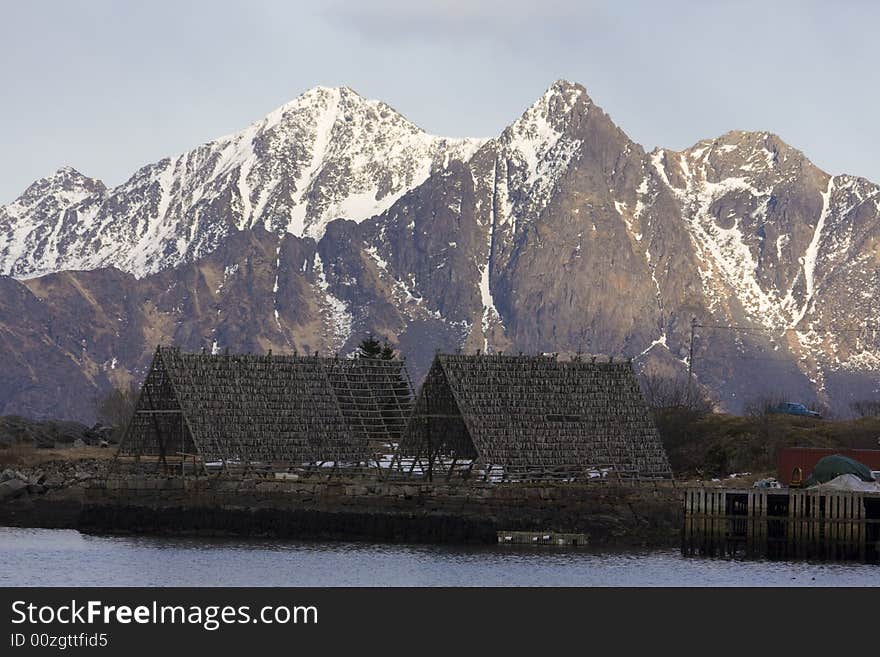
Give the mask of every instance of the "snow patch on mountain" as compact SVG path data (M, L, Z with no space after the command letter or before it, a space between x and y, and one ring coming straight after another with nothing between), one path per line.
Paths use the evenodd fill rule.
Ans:
M811 240L803 257L803 268L806 291L806 297L800 311L791 324L796 327L803 318L807 311L813 298L816 286L815 273L820 244L823 234L823 230L829 214L831 194L834 188L835 179L832 175L829 179L826 191L822 193L822 208Z
M666 151L656 150L649 159L658 176L681 204L683 217L690 227L689 233L701 262L699 270L712 309L716 310L729 289L751 320L776 332L798 324L806 311L813 294L816 264L823 227L828 212L827 201L831 188L822 196L826 203L819 217L812 244L805 254L803 269L807 284L806 299L800 303L795 299L795 282L787 291L768 284L761 277L760 244L763 239L763 225L768 221L769 209L775 190L766 184L766 170L777 165L776 154L764 146L755 146L752 142L764 143L771 138L765 133L729 133L722 138L700 142L694 148L671 157ZM774 242L777 259L781 261L791 236L783 234ZM674 165L678 170L674 180L683 182L683 186L674 184L668 168ZM753 234L754 226L759 226L758 235ZM737 143L718 143L732 139ZM743 208L753 208L744 214Z
M314 259L313 270L316 277L317 287L323 295L323 307L328 316L331 333L330 340L334 348L339 349L350 336L353 323L353 316L344 300L340 299L331 292L320 254L316 250Z
M330 221L340 217L361 221L384 211L404 194L424 182L434 170L455 158L467 161L486 140L445 138L427 134L384 103L363 98L348 88L316 87L241 131L215 140L186 153L142 168L123 184L107 192L98 182L71 187L53 183L62 174L36 183L12 204L0 208L0 229L5 245L0 251L0 273L26 278L64 269L91 269L112 265L140 277L209 254L232 229L261 227L319 239Z
M660 178L683 206L685 219L690 225L690 235L701 261L700 273L711 303L717 304L719 298L725 295L722 282L735 291L741 304L756 320L769 326L778 325L782 318L779 312L780 303L762 289L756 278L757 264L749 247L744 242L739 217L730 217L731 227L722 227L712 211L716 203L727 195L744 192L756 196L763 196L767 191L755 189L746 178L726 178L719 181L708 181L706 166L703 160L703 149L699 149L700 165L692 170L687 153L679 154L675 163L684 182L683 188L672 185L667 170L671 163L666 152L658 149L651 155L651 163Z

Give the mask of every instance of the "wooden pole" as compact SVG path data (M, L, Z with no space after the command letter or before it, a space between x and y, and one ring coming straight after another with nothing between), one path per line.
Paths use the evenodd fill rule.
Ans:
M687 404L690 408L692 401L693 376L694 364L694 353L695 331L697 324L696 317L692 317L691 323L689 347L688 370Z

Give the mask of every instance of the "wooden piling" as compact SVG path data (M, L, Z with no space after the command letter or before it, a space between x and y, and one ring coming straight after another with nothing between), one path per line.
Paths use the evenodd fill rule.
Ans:
M722 555L735 556L742 550L746 555L773 558L820 558L834 560L880 561L880 493L784 489L745 489L691 488L684 491L684 516L682 548L684 554Z

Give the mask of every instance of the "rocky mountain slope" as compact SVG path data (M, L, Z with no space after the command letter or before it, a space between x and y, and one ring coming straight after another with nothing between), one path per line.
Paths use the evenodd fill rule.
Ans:
M845 410L851 400L877 396L880 377L877 294L880 288L880 187L861 178L827 174L773 134L732 132L679 152L661 149L648 153L627 137L579 86L560 80L496 138L455 140L428 136L384 104L362 99L349 89L314 89L238 134L144 168L113 191L67 168L36 184L0 212L0 286L0 411L91 420L91 397L98 391L143 376L156 343L174 343L190 349L350 352L367 331L390 337L408 357L417 380L436 349L498 350L597 353L636 358L638 368L671 376L686 371L692 321L697 321L694 366L696 380L732 411L760 395L780 396Z
M90 269L111 266L142 276L209 254L231 230L257 227L319 238L329 221L338 217L363 219L383 211L407 191L425 181L432 169L451 158L466 157L480 145L481 140L447 139L428 135L382 102L366 100L348 88L333 89L316 87L240 132L213 141L191 151L141 168L125 183L112 190L68 167L32 185L20 198L0 210L0 234L10 236L0 248L0 273L25 277L67 269Z

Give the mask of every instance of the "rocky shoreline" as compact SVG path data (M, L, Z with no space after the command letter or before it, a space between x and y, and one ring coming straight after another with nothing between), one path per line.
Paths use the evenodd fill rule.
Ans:
M78 460L50 461L33 466L8 467L0 471L0 504L23 497L34 497L81 486L96 478L105 476L109 468L109 461L104 459L88 458Z

